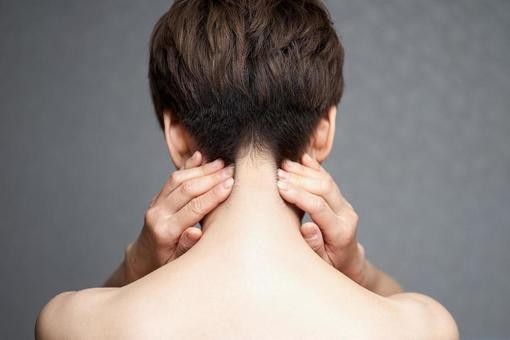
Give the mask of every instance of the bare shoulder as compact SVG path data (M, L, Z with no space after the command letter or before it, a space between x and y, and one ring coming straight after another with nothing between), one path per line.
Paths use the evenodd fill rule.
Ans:
M70 338L77 339L88 338L100 337L100 334L90 333L99 331L97 327L90 327L93 323L98 323L104 316L107 311L106 307L118 289L114 288L92 288L79 291L65 292L58 295L51 299L43 308L39 314L36 322L35 331L35 338L41 340L65 339Z
M388 297L390 301L395 308L397 317L402 320L401 324L406 326L402 330L409 338L418 339L459 340L459 333L457 325L454 319L447 309L437 301L430 297L419 293L401 293Z

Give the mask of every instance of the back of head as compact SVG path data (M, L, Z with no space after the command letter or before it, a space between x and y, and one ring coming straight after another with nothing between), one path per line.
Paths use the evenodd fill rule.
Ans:
M240 151L247 146L270 152L278 164L285 158L297 160L304 151L314 128L330 107L339 103L343 89L343 49L328 12L321 0L176 0L155 26L151 37L149 75L151 93L157 117L162 128L164 112L170 113L172 121L181 122L196 141L199 149L209 160L221 157L228 164L235 161Z

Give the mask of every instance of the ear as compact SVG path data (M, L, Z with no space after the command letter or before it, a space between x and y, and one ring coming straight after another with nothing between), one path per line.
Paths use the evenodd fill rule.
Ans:
M172 119L172 113L169 111L163 111L164 125L164 131L165 139L168 149L169 155L172 161L177 168L182 168L185 162L192 154L195 150L193 140L186 129L182 124Z
M332 148L334 139L335 131L335 123L337 110L335 105L332 105L325 116L321 117L312 135L310 143L307 152L314 158L319 162L323 162L328 156Z

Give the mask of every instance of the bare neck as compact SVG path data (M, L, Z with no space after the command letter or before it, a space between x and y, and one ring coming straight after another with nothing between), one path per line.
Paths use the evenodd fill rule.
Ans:
M276 186L277 176L277 168L275 162L271 159L249 155L236 161L235 168L235 183L231 195L202 221L203 237L197 245L212 252L233 251L246 253L269 254L280 256L303 248L308 252L308 248L301 235L299 229L301 223L302 213L282 199Z

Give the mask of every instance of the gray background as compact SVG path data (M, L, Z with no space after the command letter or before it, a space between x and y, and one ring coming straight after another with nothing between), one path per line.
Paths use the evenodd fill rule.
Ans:
M334 152L326 165L360 215L360 237L373 261L401 281L408 290L424 292L440 300L456 317L464 338L502 338L510 336L509 252L510 228L510 1L360 0L328 2L346 49L346 91L340 107ZM0 339L31 338L36 313L50 297L62 291L100 285L122 258L124 246L137 236L149 200L172 170L150 103L146 76L148 36L157 18L169 7L169 1L0 1L0 186Z

